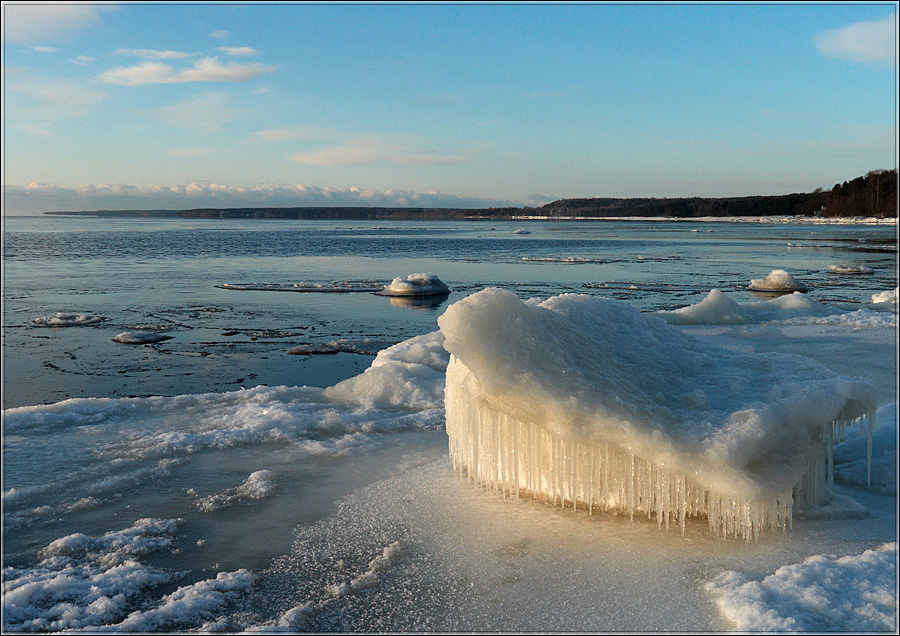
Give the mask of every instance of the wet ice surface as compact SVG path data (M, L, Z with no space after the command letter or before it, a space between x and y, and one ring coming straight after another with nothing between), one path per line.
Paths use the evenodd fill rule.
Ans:
M504 287L523 299L573 292L618 298L646 312L698 305L716 288L740 308L746 323L713 322L705 306L677 328L736 351L793 353L814 358L840 375L862 376L876 384L880 405L896 403L896 310L896 249L895 228L732 227L726 224L529 224L530 236L512 236L520 224L268 224L115 220L102 232L88 219L39 219L58 230L8 224L4 258L5 338L4 408L94 397L4 415L4 548L5 586L14 580L21 609L47 621L55 605L40 592L65 579L71 619L137 631L244 630L549 631L722 630L737 627L707 585L725 572L736 573L727 601L745 615L790 607L790 594L810 587L802 568L790 581L776 572L818 555L853 560L896 539L896 409L880 408L874 438L873 489L865 489L865 436L853 435L835 450L837 493L869 511L867 517L797 518L790 533L772 532L752 544L709 538L704 521L688 522L684 538L643 519L578 513L475 489L451 471L439 400L443 357L427 337L448 305L488 286ZM453 290L445 299L382 298L368 293L293 293L221 289L222 280L328 286L367 278L385 284L404 272L433 271ZM810 286L807 306L784 307L746 290L748 278L781 267ZM106 321L73 329L40 328L33 320L59 313L107 317ZM379 343L364 352L291 356L294 346L328 346L343 341ZM157 331L173 338L156 344L122 346L111 339L122 331ZM835 263L872 269L872 275L836 275L827 268ZM760 605L747 592L763 582L777 592ZM398 356L371 354L399 341ZM829 606L844 598L837 592L824 598Z

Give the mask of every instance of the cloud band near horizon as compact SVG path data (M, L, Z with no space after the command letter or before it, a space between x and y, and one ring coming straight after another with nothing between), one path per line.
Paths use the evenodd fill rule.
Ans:
M343 189L319 186L289 185L243 187L218 184L202 184L139 186L124 184L110 184L67 186L35 182L26 186L3 185L4 215L31 214L53 211L85 211L103 209L189 209L209 207L223 208L232 207L376 207L479 208L520 206L522 202L476 197L466 197L433 191L425 192L398 189L384 190L353 188Z

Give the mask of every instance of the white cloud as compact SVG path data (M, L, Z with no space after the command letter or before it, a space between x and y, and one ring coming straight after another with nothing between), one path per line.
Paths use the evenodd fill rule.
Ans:
M236 57L257 55L259 52L251 47L243 46L245 47L220 47L219 50L231 56Z
M328 166L370 164L381 162L390 162L408 165L442 165L459 164L468 161L468 157L464 155L423 154L414 152L407 146L388 143L377 137L363 137L344 145L334 146L310 152L298 152L290 155L291 160L305 165Z
M476 208L514 206L518 204L505 200L461 196L437 192L418 192L413 190L356 188L341 189L301 184L247 187L213 183L205 184L137 186L126 184L108 184L65 186L36 182L25 186L3 185L4 210L9 214L37 213L48 211L112 209L188 209L202 207L325 207L352 206L385 207L442 207Z
M164 84L194 82L236 82L245 81L270 74L275 71L273 67L260 64L222 64L215 58L205 58L194 63L192 68L176 69L168 65L156 62L147 62L138 66L113 69L102 74L99 79L104 83L126 86L138 86L146 84Z
M35 45L30 47L34 51L42 53L54 53L59 52L57 48L46 46Z
M4 28L4 41L24 43L38 41L46 42L100 24L100 11L115 9L114 7L95 4L71 4L5 3L3 7Z
M91 56L84 55L80 55L68 60L72 63L82 66L86 66L92 63L95 59Z
M814 38L814 42L819 51L829 57L865 63L896 63L896 15L890 15L881 20L855 23L839 29L821 33Z
M226 38L231 34L226 30L222 30L220 29L210 33L210 37L218 39L222 39Z
M269 141L283 141L300 139L316 135L315 129L307 127L294 127L290 128L270 129L268 130L258 131L253 134L260 138Z
M142 49L119 49L114 53L117 55L123 55L137 57L144 59L181 59L191 57L192 54L180 51L166 50Z

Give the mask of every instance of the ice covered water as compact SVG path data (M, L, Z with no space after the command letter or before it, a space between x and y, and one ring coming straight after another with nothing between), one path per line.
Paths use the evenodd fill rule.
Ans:
M517 223L362 223L108 219L4 219L4 631L400 631L722 631L733 627L731 616L778 615L814 586L819 571L848 587L815 588L825 602L805 609L806 625L851 629L860 613L835 609L860 603L850 588L894 600L897 580L887 567L896 537L896 228L703 223L528 223L530 236L514 236ZM550 507L512 493L473 488L451 468L444 414L445 370L449 357L436 321L450 305L492 286L535 304L569 292L616 299L671 324L679 332L736 353L791 353L814 359L841 376L863 376L876 386L879 404L868 462L869 432L850 425L833 450L834 497L814 514L794 508L791 532L764 532L756 543L713 536L705 518L687 518L684 531L660 532L657 514L587 514L587 505ZM424 299L376 296L370 293L408 272L434 272L451 289L449 296ZM747 289L748 272L764 273L781 267L810 286L810 293L760 299ZM124 347L112 338L125 331L166 333L172 340ZM65 318L73 328L48 328L34 321L62 313L106 318L89 325ZM686 405L715 404L716 396L689 390ZM833 274L828 264L872 269L865 276ZM293 347L341 351L333 355L290 355ZM705 587L725 572L734 586ZM788 578L775 573L808 560Z
M827 503L833 494L833 445L848 424L867 421L869 457L876 404L876 389L861 379L841 378L817 363L795 357L734 353L694 340L620 302L568 294L529 304L500 289L486 289L451 306L438 321L452 355L447 371L445 410L453 465L479 485L517 495L522 491L559 504L653 516L668 528L671 520L683 528L687 517L705 516L713 534L755 539L764 528L789 527L794 504L809 508Z

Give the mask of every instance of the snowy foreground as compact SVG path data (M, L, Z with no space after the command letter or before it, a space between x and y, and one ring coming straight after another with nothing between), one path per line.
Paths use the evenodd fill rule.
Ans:
M670 530L644 515L587 512L535 501L502 489L477 489L452 470L444 427L445 374L450 358L442 331L421 335L381 351L366 372L327 388L258 387L229 393L134 399L87 398L5 411L4 555L12 539L27 536L37 555L5 563L3 582L3 632L108 631L723 631L897 631L897 520L896 291L860 305L823 305L800 293L741 305L714 290L701 304L655 315L661 330L704 351L713 345L743 361L750 354L801 354L777 372L786 383L811 379L790 375L828 366L822 389L859 390L877 401L869 461L867 432L851 426L833 448L834 495L825 505L793 514L789 528L767 531L753 541L712 536L705 519L686 518L683 530ZM774 419L746 418L732 432L749 437L753 423L776 426L778 417L803 418L803 410L821 407L804 399L773 415L764 409L775 394L758 395L750 374L721 379L732 393L691 393L672 413L675 435L663 442L664 432L618 430L688 456L705 439L695 422L677 416L711 406L713 411L744 405ZM530 366L496 368L498 378L520 375L535 386L548 386L541 374L553 368L552 389L585 370L568 360L544 360ZM733 462L714 478L752 489L736 472L745 443L726 435L708 438L710 466ZM524 330L496 343L499 352L527 351L572 334ZM646 360L659 377L661 395L686 388L678 372L689 360ZM777 472L780 448L752 447L752 464ZM286 526L295 526L291 545L259 556ZM651 350L623 335L619 339L635 356ZM495 364L519 365L523 356L497 357Z

